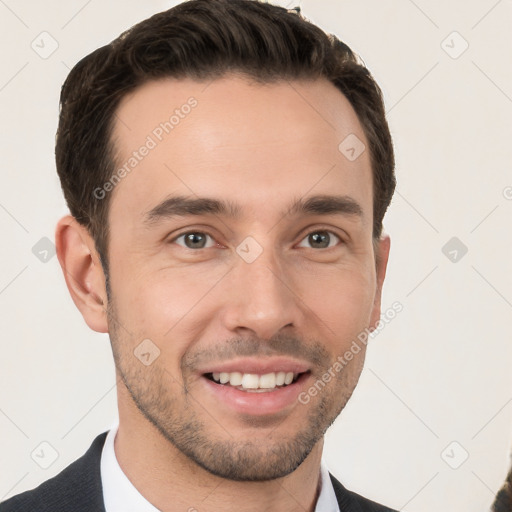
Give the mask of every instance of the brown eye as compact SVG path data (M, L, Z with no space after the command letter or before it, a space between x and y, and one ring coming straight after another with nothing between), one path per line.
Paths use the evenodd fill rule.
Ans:
M335 234L329 231L324 230L322 231L315 231L310 233L303 239L299 245L301 247L307 247L317 249L321 249L333 247L336 243L341 241L339 237ZM309 244L309 246L302 245L305 243Z
M213 246L214 242L207 246L208 238L213 242L212 236L202 232L187 232L177 237L174 241L180 245L190 249L201 249ZM182 243L177 241L182 240Z

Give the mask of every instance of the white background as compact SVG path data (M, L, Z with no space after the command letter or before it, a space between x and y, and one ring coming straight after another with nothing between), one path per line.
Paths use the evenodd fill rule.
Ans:
M327 435L325 454L330 470L349 488L402 511L487 511L506 474L512 437L512 341L509 327L512 316L512 174L512 30L512 2L508 0L443 1L439 0L302 0L304 16L337 35L361 55L383 89L396 149L398 188L384 226L392 238L392 253L384 296L384 309L399 300L405 309L370 343L366 366L351 401ZM30 488L51 477L86 451L95 435L109 428L117 417L114 367L108 337L89 331L69 297L56 256L43 263L31 251L43 236L53 240L55 222L67 212L56 173L53 155L60 87L71 67L83 56L116 37L121 31L152 14L178 3L159 0L94 0L48 1L0 0L0 36L3 44L0 72L1 150L0 225L1 233L0 300L2 347L0 366L0 500ZM44 60L31 47L45 30L59 43L56 51ZM469 249L453 263L441 250L455 236ZM48 442L59 457L45 470L30 457L34 449L52 462L50 447L39 443ZM461 461L466 450L470 457L457 469L450 468Z

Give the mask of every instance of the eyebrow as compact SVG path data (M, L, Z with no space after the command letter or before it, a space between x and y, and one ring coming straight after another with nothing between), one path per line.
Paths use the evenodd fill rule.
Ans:
M239 218L243 209L239 204L228 201L205 197L170 196L144 214L144 224L151 226L161 221L177 217L209 215L218 215L230 218ZM338 215L363 217L363 209L357 201L348 196L324 195L316 195L306 198L299 198L294 200L289 208L282 212L282 216L289 215L295 216L308 215Z

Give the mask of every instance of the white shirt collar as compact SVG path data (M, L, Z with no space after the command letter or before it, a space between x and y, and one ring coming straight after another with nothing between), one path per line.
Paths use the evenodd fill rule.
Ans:
M106 512L161 512L148 501L147 501L133 485L120 467L114 451L114 441L118 428L117 422L108 432L102 452L101 461L101 476L105 508ZM339 508L327 467L322 459L321 468L321 487L315 510L315 512L340 512Z

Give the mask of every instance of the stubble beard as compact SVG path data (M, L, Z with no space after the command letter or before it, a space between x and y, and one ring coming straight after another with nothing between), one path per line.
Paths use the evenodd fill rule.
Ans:
M113 305L109 301L109 332L117 371L138 410L161 434L171 444L191 461L212 474L225 479L236 481L267 481L283 477L293 472L304 461L345 406L352 394L360 374L360 368L352 372L347 366L335 385L323 388L307 405L296 404L307 409L307 417L292 435L282 435L279 421L271 432L255 442L254 435L240 440L240 432L230 433L207 411L208 404L201 403L186 386L186 377L182 376L183 385L156 361L146 367L130 352L123 353L120 347L129 346L129 338L124 339L118 326ZM202 410L206 419L199 418L197 412ZM175 389L181 391L177 396Z

